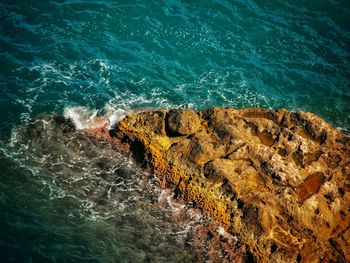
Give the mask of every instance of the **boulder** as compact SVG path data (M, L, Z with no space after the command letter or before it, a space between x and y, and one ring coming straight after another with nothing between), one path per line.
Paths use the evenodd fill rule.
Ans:
M171 110L168 112L167 125L169 133L167 134L172 135L189 135L195 133L198 129L200 127L201 123L199 116L192 110L188 109L179 109L177 110Z

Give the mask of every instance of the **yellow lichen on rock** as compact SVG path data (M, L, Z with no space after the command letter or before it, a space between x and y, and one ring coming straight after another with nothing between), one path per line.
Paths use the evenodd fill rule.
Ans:
M140 157L161 181L173 186L177 194L186 200L191 201L208 213L228 231L237 235L250 251L258 262L343 262L350 261L350 231L350 138L315 115L303 112L295 113L281 110L213 108L196 113L191 110L167 110L148 111L131 114L119 123L117 133L120 139L127 141L135 155Z

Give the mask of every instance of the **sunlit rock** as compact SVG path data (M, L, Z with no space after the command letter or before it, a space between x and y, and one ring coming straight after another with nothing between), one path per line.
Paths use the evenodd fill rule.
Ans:
M147 165L161 181L175 188L175 192L184 199L193 202L209 214L229 232L240 237L248 254L253 256L257 262L350 262L350 227L350 138L312 113L299 112L295 113L283 110L213 108L196 113L190 110L148 111L130 114L120 121L117 127L117 136L135 147L131 150L141 153Z

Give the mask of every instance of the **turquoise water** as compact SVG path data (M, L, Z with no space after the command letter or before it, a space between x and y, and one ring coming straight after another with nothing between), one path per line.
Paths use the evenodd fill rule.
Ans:
M136 243L130 230L121 229L143 224L148 226L139 239L146 240L154 228L159 227L160 232L182 231L182 227L170 222L166 231L161 227L169 209L164 208L161 216L153 216L152 211L142 220L143 209L135 215L133 207L125 203L128 217L114 206L113 222L108 221L103 206L95 205L96 198L76 191L81 186L66 179L83 173L95 174L100 166L92 165L84 170L87 161L79 163L62 162L66 177L50 166L60 158L46 160L40 138L31 140L32 132L22 133L21 129L34 121L36 115L61 114L68 109L85 109L79 113L97 110L104 115L114 111L148 107L157 108L188 107L199 109L215 106L284 108L314 112L344 131L350 132L350 1L345 1L203 1L61 1L21 1L13 0L0 2L0 88L0 134L1 138L0 165L0 247L3 261L30 262L77 262L83 259L88 262L161 262L170 257L172 262L183 262L184 256L179 241L160 233L155 237L166 240L162 250L151 249L154 240ZM129 194L144 199L143 207L149 207L151 198L157 198L157 191L144 198L141 191ZM129 158L118 156L116 163L109 159L108 164L117 167L131 163ZM57 138L62 148L52 150L60 153L66 152L65 143L68 138L63 135ZM142 177L142 173L133 163L130 170ZM139 190L146 185L138 185L139 180L133 180ZM89 186L89 180L76 180ZM117 195L114 200L118 200L124 195ZM102 158L96 153L93 158Z

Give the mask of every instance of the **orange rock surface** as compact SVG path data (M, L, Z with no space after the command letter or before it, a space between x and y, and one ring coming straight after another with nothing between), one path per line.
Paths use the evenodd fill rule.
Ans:
M118 125L116 134L120 141L127 142L138 160L143 161L152 172L165 183L174 187L176 195L193 202L209 214L229 232L240 237L247 251L251 252L257 262L350 262L350 138L312 113L299 112L295 113L283 110L213 108L198 112L190 110L159 110L134 113L127 116Z

